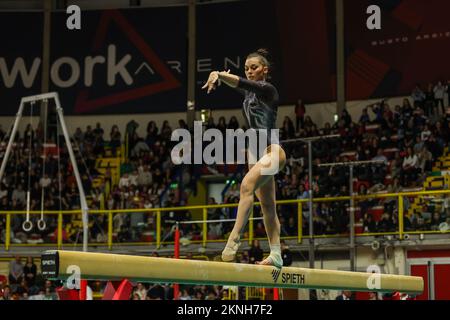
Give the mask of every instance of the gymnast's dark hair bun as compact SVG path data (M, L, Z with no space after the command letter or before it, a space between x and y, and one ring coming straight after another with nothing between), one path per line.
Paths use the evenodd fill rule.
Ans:
M270 55L269 51L268 50L264 48L260 48L254 52L250 53L247 58L258 57L262 58L263 63L268 66L271 66Z
M270 55L269 51L265 48L261 48L257 50L256 53L266 58L267 59L268 59Z

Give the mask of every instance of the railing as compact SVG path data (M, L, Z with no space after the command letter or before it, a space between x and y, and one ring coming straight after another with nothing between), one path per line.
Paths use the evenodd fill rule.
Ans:
M217 208L224 209L238 207L237 203L232 204L202 205L181 207L119 210L93 210L89 211L90 230L91 234L96 229L103 234L104 241L90 241L89 246L106 246L111 250L114 246L137 245L155 245L159 248L163 245L174 244L173 240L167 239L171 237L170 225L163 222L167 220L174 220L173 212L187 211L200 213L204 221L198 231L197 236L190 239L188 243L198 243L206 247L208 243L226 241L226 234L222 234L224 238L208 239L208 210ZM81 210L73 210L69 211L46 211L45 215L53 218L56 231L47 238L51 239L45 243L11 243L11 228L12 218L16 215L25 215L25 211L0 211L0 219L4 219L6 227L4 247L7 251L13 246L53 246L58 248L74 246L81 246L81 219L77 220L77 215L81 215ZM450 190L410 192L394 194L379 194L359 196L353 196L357 208L358 203L372 199L394 199L397 205L398 219L396 230L388 232L356 232L356 237L388 235L396 235L401 241L404 237L406 231L409 234L437 234L450 233L450 229L446 231L432 230L413 230L409 227L405 230L404 214L407 210L405 208L405 199L422 196L433 197L449 195ZM282 235L282 239L296 239L300 243L311 236L303 234L303 206L307 206L308 199L284 200L277 201L277 205L294 207L296 212L296 234ZM121 215L129 215L128 219L135 214L141 214L141 221L147 218L150 222L137 224L136 228L144 230L128 230L131 234L135 233L139 238L133 237L133 241L125 241L120 239L120 230L114 230L114 218L120 221ZM345 197L319 198L312 200L315 206L325 203L332 203L344 201L349 202L350 196ZM243 240L251 242L255 237L255 222L250 220ZM348 230L337 234L315 234L313 238L325 238L348 237ZM30 211L30 217L40 215L41 211ZM64 217L72 215L72 220L66 224ZM72 226L72 230L78 231L78 237L73 231L72 235L68 226ZM104 216L99 221L93 222L96 216ZM65 238L72 236L71 241ZM259 207L259 202L254 204Z

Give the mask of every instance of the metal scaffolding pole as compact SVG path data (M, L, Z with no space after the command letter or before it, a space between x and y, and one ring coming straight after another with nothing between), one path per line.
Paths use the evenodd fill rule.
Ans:
M349 219L350 237L349 251L350 257L350 271L356 271L356 255L355 232L355 218L354 211L355 213L354 196L353 184L354 166L361 166L377 164L386 164L386 162L382 160L371 160L369 161L362 161L344 162L324 164L320 164L319 167L333 167L340 166L349 167L349 183L350 205L350 215Z
M346 91L345 80L345 40L344 17L344 0L336 0L336 58L337 76L336 80L337 96L337 108L336 113L340 116L345 108L346 100L345 89Z
M308 202L309 206L309 268L315 268L315 247L313 221L313 200L312 177L312 143L316 141L334 138L339 138L341 135L325 135L323 136L318 136L314 137L302 138L291 139L280 141L281 144L302 143L307 143L308 147L308 170L309 190L308 192L309 198Z
M196 0L189 0L188 3L188 81L187 104L187 111L186 116L187 120L187 124L190 129L193 129L196 116L196 66L196 4Z

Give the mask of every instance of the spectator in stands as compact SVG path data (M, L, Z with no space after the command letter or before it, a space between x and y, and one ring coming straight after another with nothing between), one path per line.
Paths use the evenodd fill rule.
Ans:
M344 108L342 111L342 113L340 119L342 119L344 121L344 125L347 127L349 127L352 122L352 118L348 112L347 109Z
M236 117L234 116L233 115L230 119L229 123L228 124L227 128L230 129L236 130L240 128L239 123Z
M94 141L92 151L93 155L95 155L95 158L101 156L103 157L105 155L105 151L104 148L105 144L104 137L103 138L104 133L103 129L100 127L96 127L96 129L94 129ZM90 157L89 153L87 156ZM96 125L99 126L99 124Z
M416 136L416 141L413 148L413 152L416 154L418 154L422 149L424 145L424 143L420 136Z
M179 300L192 300L192 298L190 294L189 293L187 288L183 288L181 291L179 298Z
M432 134L429 124L425 124L425 126L421 131L420 137L422 142L427 142Z
M121 134L119 130L117 125L113 125L111 129L110 136L110 144L112 155L114 158L116 156L117 152L117 148L119 148L121 144Z
M377 227L376 223L373 219L373 215L367 212L364 214L363 221L363 232L366 233L372 233L377 232Z
M435 107L435 99L434 88L432 83L429 83L424 93L425 94L424 105L423 110L426 117L429 117L433 115Z
M247 264L251 263L250 262L249 254L247 250L245 250L241 253L243 254L239 257L239 263Z
M129 185L137 186L138 184L139 175L137 170L133 170L133 171L128 177L129 181Z
M159 284L153 284L149 289L147 293L147 296L149 300L165 300L165 289Z
M193 300L205 300L205 299L204 295L202 291L197 289L196 291L195 289L195 294Z
M304 118L306 110L305 106L302 100L303 99L298 99L295 105L295 109L296 121L296 132L298 132L300 128L303 129L304 127Z
M407 150L407 154L404 159L403 161L402 168L403 170L402 175L403 184L409 183L411 181L416 179L418 163L418 159L417 155L413 153L412 147L408 147Z
M393 182L389 184L387 190L388 193L398 193L402 191L402 185L401 187L399 177L395 177L392 181Z
M25 194L25 190L24 192L23 187L20 183L15 190L14 188L14 190L12 194L12 201L15 201L22 204L25 204L26 195Z
M12 300L12 296L10 287L8 285L4 287L2 292L0 292L0 300Z
M84 135L80 127L77 127L75 133L73 134L73 138L78 145L81 145L83 141L84 137Z
M312 120L310 116L305 116L305 121L304 125L305 129L307 127L311 127L315 124Z
M163 123L161 130L161 139L163 140L170 141L170 137L171 137L172 130L170 126L168 121L166 119Z
M377 225L378 232L388 232L395 231L395 226L392 220L392 217L389 215L390 214L385 212L382 216L380 220Z
M432 215L430 223L430 230L433 231L439 231L439 230L441 223L446 222L446 219L443 218L438 211L435 211Z
M434 93L435 105L437 109L436 112L437 110L436 114L439 114L439 107L441 107L442 113L444 116L445 112L444 100L446 88L443 84L442 81L438 81L438 83L434 86L433 91Z
M93 130L93 134L97 136L103 136L104 132L104 130L101 126L101 124L102 123L98 122L97 121L95 129Z
M147 131L146 129L147 134L145 140L148 146L152 146L155 142L158 136L158 128L155 123L154 121L149 121L148 125L147 126Z
M343 290L341 294L337 296L335 300L354 300L354 299L351 292L347 290Z
M134 291L134 295L135 294L138 296L139 300L146 300L147 298L147 290L144 285L140 282L138 282L136 287Z
M280 241L281 247L281 253L283 260L283 266L292 266L293 256L291 251L284 240L282 240Z
M218 298L218 297L217 293L213 290L209 289L211 290L208 290L207 297L206 295L205 300L217 300Z
M282 127L280 136L280 140L284 140L291 139L295 137L295 131L294 126L291 119L287 116L286 116L283 122L283 126Z
M446 104L445 104L447 107L450 106L450 80L447 80L445 87L447 99Z
M362 111L362 115L360 116L358 124L363 126L369 124L370 122L370 118L366 107Z
M417 84L414 89L411 95L412 98L414 102L414 108L420 107L418 108L423 108L423 105L424 101L426 98L425 94L421 89L419 84ZM403 106L405 107L405 103Z
M46 174L40 179L39 184L42 188L46 188L50 186L51 182L51 180L48 174Z
M136 138L136 140L133 148L131 152L131 157L135 158L138 157L142 157L143 154L150 151L149 145L141 138Z
M422 147L419 152L415 153L418 154L418 170L419 168L421 174L425 174L428 171L432 171L432 167L433 155L428 150L426 146L422 146Z
M254 239L252 243L251 247L248 252L249 256L249 260L250 264L254 264L258 261L262 261L263 259L263 251L260 247L259 240L255 239Z
M15 256L14 261L13 259L10 263L9 275L8 277L10 286L11 285L19 285L21 282L23 278L24 274L24 267L19 256Z
M223 135L225 135L227 127L226 121L225 117L221 116L218 121L218 123L216 127L219 131L220 130Z
M371 159L374 161L382 161L387 164L388 160L386 156L384 155L383 150L382 148L378 148L376 156L375 156Z
M24 278L25 278L27 286L31 288L35 285L37 272L37 267L34 262L32 257L29 256L23 269Z
M119 188L129 187L130 185L130 179L128 173L126 173L120 178L119 183Z
M147 165L143 165L145 166L139 167L139 174L138 179L137 181L139 186L145 186L147 187L151 185L152 183L152 175L150 171L149 170L149 166Z
M285 231L286 231L288 236L292 236L296 234L297 232L297 225L295 221L294 216L293 218L292 216L288 218L288 221L286 225L285 226ZM309 214L309 211L308 212Z
M264 225L261 221L257 221L255 227L254 232L254 236L260 238L265 237L266 235L266 233Z
M369 292L369 296L368 300L380 300L380 299L377 292Z

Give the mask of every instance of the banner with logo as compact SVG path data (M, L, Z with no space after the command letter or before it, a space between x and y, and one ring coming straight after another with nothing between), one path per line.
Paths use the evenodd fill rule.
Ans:
M188 34L187 7L167 7L114 10L82 11L81 30L67 30L66 25L67 13L55 11L52 15L50 89L59 93L66 114L116 114L178 112L187 110L187 66ZM240 108L243 98L232 89L223 86L209 95L199 89L212 70L228 70L243 77L246 55L262 46L272 52L272 81L280 92L281 104L291 104L301 98L307 103L328 102L336 99L336 38L334 1L322 0L250 0L226 3L199 5L197 10L196 85L196 109ZM450 67L446 53L450 51L449 1L431 0L345 0L347 99L351 100L409 94L414 84L450 78ZM43 13L0 12L0 111L0 115L15 115L22 96L41 93ZM366 28L367 7L373 4L381 6L382 30L370 30Z
M369 97L380 97L410 95L417 82L424 89L431 83L435 84L440 80L447 81L450 77L450 65L448 56L450 52L450 1L434 0L346 0L345 5L345 27L346 33L347 97L353 99L365 99ZM366 27L366 8L371 5L378 5L381 10L381 30L370 30Z
M187 63L188 33L187 7L170 7L139 9L90 11L82 11L81 30L67 30L66 25L67 13L58 11L52 14L50 89L59 93L66 114L117 114L185 111L187 107ZM255 0L241 3L202 6L198 6L197 47L197 108L235 108L241 105L242 97L232 89L223 88L210 95L200 89L212 70L229 70L243 76L245 58L247 54L261 46L271 49L275 60L279 58L278 49L275 11L265 6L254 7ZM1 12L0 17L0 33L6 44L0 48L0 115L12 115L16 113L21 97L39 93L41 89L42 57L42 14ZM260 1L266 3L274 8L272 1Z

